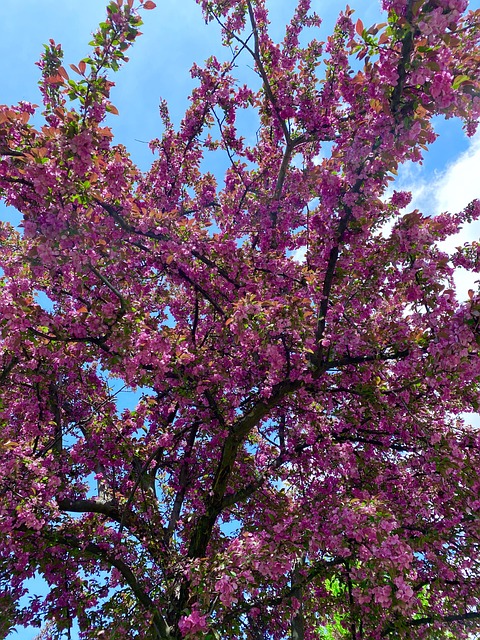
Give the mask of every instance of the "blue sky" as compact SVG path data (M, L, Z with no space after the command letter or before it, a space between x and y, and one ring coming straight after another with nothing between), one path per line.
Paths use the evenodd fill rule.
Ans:
M111 97L119 110L120 116L110 118L117 142L122 142L142 169L146 169L152 157L146 142L162 133L157 107L161 97L168 100L175 123L179 121L187 104L187 98L192 86L189 69L194 61L201 62L213 53L220 54L218 30L214 25L205 26L198 5L192 0L157 0L157 10L144 12L143 35L130 52L131 62L113 77L117 85ZM2 83L0 103L13 104L21 100L40 103L37 85L39 71L35 64L43 49L42 45L51 38L63 44L65 55L65 67L88 55L90 35L104 16L104 0L0 0L0 66ZM480 136L468 142L457 123L440 120L436 123L441 137L426 157L423 167L407 167L400 172L399 179L401 186L412 188L416 205L427 213L436 213L444 209L461 208L475 197L480 197L480 181L477 176L480 165ZM294 6L293 0L271 0L274 35L283 36L281 28ZM324 31L320 38L325 37L338 10L344 7L344 3L330 0L313 0L314 8L324 19ZM349 0L366 26L375 21L378 4L377 0ZM449 242L447 249L479 236L478 225L463 231L458 238ZM466 290L474 285L473 279L459 272L456 277L459 297L464 297ZM21 630L7 639L32 640L39 630ZM0 204L0 217L19 222L18 216ZM480 0L469 3L472 9L480 7ZM34 582L31 587L39 588L39 582Z

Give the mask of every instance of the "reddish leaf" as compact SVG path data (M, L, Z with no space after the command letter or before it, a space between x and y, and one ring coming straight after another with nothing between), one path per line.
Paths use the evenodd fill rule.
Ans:
M64 67L62 66L61 65L58 69L58 73L60 76L66 80L70 79L69 78L68 74Z
M109 127L105 127L103 128L98 128L98 133L105 137L112 138L113 136L113 134L110 128Z
M383 109L382 103L379 100L373 99L370 100L370 105L373 110L377 113L381 112Z
M143 8L148 10L155 9L156 5L152 0L148 0L144 3Z
M49 84L59 84L63 83L63 79L64 80L61 75L57 74L58 75L48 77L44 80Z
M415 111L415 115L419 118L423 118L429 112L421 105L419 105Z
M364 30L364 26L362 21L360 20L362 19L358 19L356 23L355 29L358 35L362 36Z

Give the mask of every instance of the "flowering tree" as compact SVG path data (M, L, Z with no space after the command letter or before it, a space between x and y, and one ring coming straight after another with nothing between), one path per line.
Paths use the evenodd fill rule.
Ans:
M232 58L192 68L197 82L181 125L174 127L162 102L163 136L150 144L155 158L148 173L140 173L103 121L111 112L109 72L117 70L142 23L132 0L111 0L87 58L65 69L60 46L50 41L41 60L44 126L28 124L36 108L29 104L0 108L0 196L24 215L21 232L4 223L1 228L0 587L2 638L12 625L49 622L41 637L67 637L76 618L82 638L194 639L435 638L466 638L480 625L480 435L463 416L479 408L480 293L471 290L467 301L457 301L451 279L456 266L479 272L480 244L472 243L448 257L437 244L480 215L480 203L435 217L408 208L411 195L388 188L401 162L418 162L436 136L430 122L434 115L462 118L470 136L480 113L479 54L480 12L467 13L466 0L383 0L385 22L366 29L347 6L326 43L307 39L321 24L307 0L299 0L281 43L271 40L265 0L200 1L206 20L219 22ZM49 584L49 595L24 603L24 581L39 573ZM136 408L118 410L113 382L143 392ZM245 87L234 78L235 64L244 56L253 61L258 86ZM204 159L213 153L225 156L229 164L222 179L204 170ZM239 134L236 122L245 110L257 117L256 139Z

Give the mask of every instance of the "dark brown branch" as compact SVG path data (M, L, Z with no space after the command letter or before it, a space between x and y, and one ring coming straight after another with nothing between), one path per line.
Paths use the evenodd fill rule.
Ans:
M44 540L63 545L81 554L87 554L112 567L116 568L122 576L137 600L152 616L153 620L153 624L156 634L157 640L167 640L172 638L171 629L144 588L140 584L137 578L129 566L122 560L118 556L118 554L99 546L100 545L90 542L85 544L83 540L56 530L45 530L41 532ZM39 534L23 526L16 530L29 534L33 533L35 537Z
M256 64L262 80L266 97L273 110L282 130L286 145L283 155L273 195L273 201L277 202L280 200L288 168L294 149L300 145L312 140L303 134L293 141L285 119L281 117L275 96L269 81L268 75L262 60L260 48L258 29L251 1L247 0L247 4L252 31L254 39L254 49L247 45L248 39L245 41L240 38L233 32L227 30L225 25L218 18L216 18L222 28L228 31L230 36L236 40L241 44L242 48L249 52ZM273 227L277 225L278 207L274 207L270 214Z
M24 152L20 152L10 149L6 147L1 147L0 150L0 156L5 157L25 157L25 153Z
M324 279L322 291L322 300L319 308L316 335L316 340L318 346L325 332L326 322L326 318L334 276L336 271L336 267L340 252L340 245L342 241L349 222L353 215L352 207L346 207L345 212L340 221L338 226L335 243L330 252ZM358 180L352 191L358 192L364 180ZM319 365L319 357L321 354L321 349L319 345L317 357L314 360L315 365Z
M2 176L0 179L0 183L4 181L11 184L21 184L29 187L34 188L34 183L26 179L17 177Z
M179 489L176 494L174 503L167 528L165 532L165 542L168 545L173 535L175 528L180 517L181 510L190 479L188 459L191 455L200 424L197 420L193 425L190 431L185 448L184 455L181 463L181 467L179 475Z
M303 594L301 570L305 563L305 558L296 560L292 573L291 583L292 595L300 604L300 610L292 617L291 624L291 640L305 640L305 622L303 610Z
M364 444L371 445L377 447L388 448L386 449L402 452L409 452L418 453L418 448L393 443L383 442L380 440L358 436L333 436L332 440L337 443L350 442L354 444Z
M0 385L3 385L7 380L10 374L14 367L18 364L19 360L16 356L12 356L9 363L3 367L3 368L0 374Z
M40 332L29 326L28 330L36 336L51 341L56 341L68 343L90 343L97 346L110 355L117 355L115 351L114 353L105 343L109 336L108 334L98 337L87 336L83 337L76 337L64 336L57 334L52 335Z
M236 492L225 495L222 501L222 511L227 508L245 501L263 485L271 476L271 472L281 467L289 459L283 455L281 453L269 467L267 471L251 482L246 485Z
M157 447L150 455L143 464L136 472L137 477L134 485L130 493L125 506L120 524L120 533L122 530L124 525L127 524L125 518L125 514L129 514L129 509L133 502L136 493L138 489L145 481L144 475L148 470L151 463L156 459L163 447Z
M213 413L219 422L221 426L225 428L227 426L224 418L212 393L207 389L204 394Z
M188 276L184 270L177 266L178 274L185 280L198 292L208 301L221 316L226 317L226 313L220 306L202 286L195 282Z
M406 621L402 619L402 624L410 627L414 627L432 624L436 622L451 623L463 623L468 624L469 621L476 620L480 620L480 612L475 611L471 612L466 612L463 614L455 614L444 616L431 615ZM386 637L391 633L395 631L395 625L391 624L382 631L382 637Z
M269 82L269 79L261 58L258 29L251 1L247 0L247 5L254 38L254 50L251 49L246 43L242 41L232 33L233 36L247 49L254 59L258 67L264 86L265 93L273 109L282 129L287 145L288 146L291 140L289 131L285 121L280 115L276 100Z
M104 515L114 521L120 523L122 520L122 515L117 505L112 502L107 502L98 500L88 499L71 500L71 499L66 498L56 500L58 505L61 510L76 513L96 513Z
M61 453L63 449L63 433L62 418L57 387L54 382L49 383L48 396L48 402L54 417L55 428L54 435L54 441L52 447L57 453Z
M316 375L319 376L319 368L323 354L323 350L321 343L326 327L326 317L330 301L330 296L340 252L340 246L343 240L349 224L353 217L353 208L344 204L343 208L344 213L339 222L334 243L330 251L322 289L322 299L319 307L317 325L315 337L317 345L317 352L312 358L312 362L317 369ZM362 161L358 170L358 175L364 170L367 160L374 158L376 153L382 142L380 137L372 145L371 153ZM364 182L364 178L358 178L350 190L350 193L359 194Z
M392 93L390 103L392 113L396 116L400 113L400 105L404 90L407 74L407 66L409 63L414 47L414 37L416 32L411 24L412 18L413 16L412 11L414 0L409 0L405 18L407 23L410 24L410 29L403 39L399 63L397 67L398 80Z
M322 440L323 436L317 437L314 443L300 443L296 445L291 456L286 452L286 448L282 448L281 435L279 432L280 446L280 454L264 472L254 480L249 483L235 493L230 493L225 496L222 502L222 511L227 508L245 501L256 491L261 488L266 481L271 478L272 471L277 470L284 464L293 460L293 455L299 455L305 450L312 446L312 444L316 444ZM279 430L281 432L281 424Z
M449 623L452 622L467 622L471 620L480 620L480 612L467 612L463 614L459 614L449 615L440 618L440 621ZM419 626L432 623L439 619L432 616L426 617L409 621L408 626Z
M126 528L136 538L142 541L148 540L150 533L146 528L143 523L136 518L134 514L125 507L120 509L118 505L113 502L108 502L99 500L85 499L73 500L66 498L61 499L57 499L57 504L62 511L77 513L96 513L104 516ZM148 543L147 547L153 558L158 559L158 549L152 540L152 544Z
M99 200L94 201L103 208L119 225L126 232L143 237L147 237L154 240L161 241L170 241L173 239L167 235L149 231L139 231L125 221L125 220L120 214L120 209ZM240 285L230 277L228 273L214 262L197 251L192 249L191 254L207 266L214 269L231 284L238 288ZM191 279L181 268L177 267L178 272L181 277L185 279L212 304L221 315L225 316L225 314L219 306L200 285L194 283ZM136 246L144 250L147 248L137 244Z
M242 603L225 616L224 621L231 621L248 612L253 608L272 607L278 606L284 604L286 600L290 599L298 588L302 588L310 583L318 576L324 574L329 568L345 564L345 558L333 558L329 560L318 561L306 571L302 578L299 571L297 575L298 579L293 588L291 585L287 588L278 596L267 597L262 599L258 598L247 603Z
M404 350L395 351L391 353L383 353L361 356L348 356L335 360L328 361L325 365L325 370L330 370L339 368L339 367L377 361L399 360L407 357L409 353L409 349L402 349Z
M196 342L196 331L198 326L199 318L199 303L198 296L195 297L195 302L193 319L192 326L191 330L192 342L195 346Z
M91 270L101 281L118 299L120 303L121 310L119 315L122 316L126 313L126 306L124 298L115 286L92 265L89 266Z
M212 489L207 501L205 512L198 520L191 537L188 553L189 558L204 557L215 522L224 507L223 501L240 446L248 435L273 408L279 405L283 398L297 390L303 385L303 381L295 381L285 381L276 385L270 398L259 402L247 413L235 422L229 435L225 440L212 484Z

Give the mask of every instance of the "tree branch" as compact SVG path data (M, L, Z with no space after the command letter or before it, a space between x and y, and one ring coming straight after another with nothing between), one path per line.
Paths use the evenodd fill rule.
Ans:
M221 455L212 484L212 488L208 497L205 512L198 520L191 537L188 553L189 558L204 557L215 522L224 507L223 501L239 448L249 434L271 410L279 404L283 398L297 390L303 385L303 381L297 380L295 381L285 381L276 385L270 398L259 402L251 410L232 425L231 433L225 439Z
M334 360L328 361L325 365L325 370L329 371L330 370L339 368L339 367L370 362L378 361L399 360L409 356L409 349L402 349L404 350L395 351L391 353L383 353L361 356L347 356Z
M190 431L185 449L184 455L181 463L181 467L179 475L179 483L180 487L176 494L174 503L167 528L165 532L165 542L168 545L172 537L180 515L182 506L185 496L189 481L188 464L187 460L191 454L200 424L197 420L193 425Z
M444 616L440 616L432 615L421 618L413 619L408 621L402 620L402 624L406 625L410 627L414 627L432 624L435 622L454 623L456 622L468 624L469 621L476 620L480 620L480 612L475 611L471 612L467 612L463 614L455 614ZM389 624L382 632L382 637L384 637L395 631L395 625Z
M42 531L43 538L65 546L81 554L87 554L92 556L112 567L117 569L122 576L137 600L152 616L154 628L157 636L157 640L168 640L172 638L171 629L163 617L158 610L154 602L142 586L129 566L114 553L92 542L87 543L74 536L66 534L56 530L50 530L48 531ZM32 534L37 537L39 532L31 530L24 526L18 529L28 534Z

